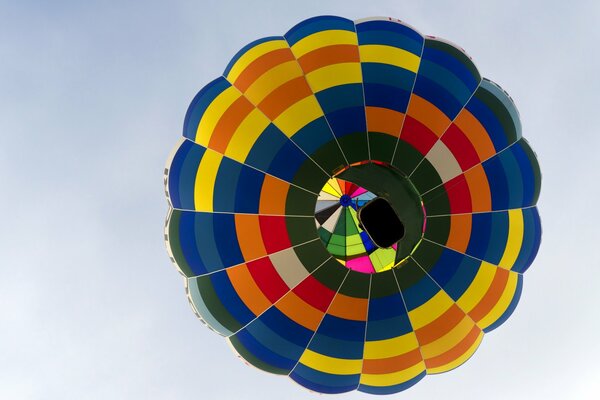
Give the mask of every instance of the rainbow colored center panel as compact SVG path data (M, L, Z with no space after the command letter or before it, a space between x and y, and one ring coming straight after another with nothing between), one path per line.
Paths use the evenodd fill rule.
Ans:
M222 75L202 88L189 105L182 135L165 168L165 188L170 207L165 230L168 253L185 280L186 292L195 314L213 330L226 338L234 351L249 364L271 373L288 376L307 389L328 394L355 390L373 394L389 394L407 389L427 375L446 372L462 364L475 352L485 334L501 325L515 311L522 289L523 275L536 257L542 235L537 205L542 178L535 154L522 135L518 111L506 92L488 79L482 78L470 57L459 47L447 41L423 35L402 22L388 18L371 18L355 21L333 16L321 16L302 21L283 36L266 37L248 44L234 56ZM388 208L387 213L369 212L377 201ZM386 245L374 238L381 233L395 238Z

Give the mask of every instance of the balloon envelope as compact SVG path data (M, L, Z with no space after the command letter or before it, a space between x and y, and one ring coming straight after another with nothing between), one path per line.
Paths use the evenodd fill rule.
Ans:
M169 255L185 278L187 294L195 312L211 329L226 337L234 350L250 364L270 373L286 375L310 390L331 394L355 390L383 395L404 390L427 375L448 371L462 364L475 352L485 334L502 324L514 311L521 293L523 274L533 261L540 243L541 229L537 207L541 178L535 154L522 136L519 115L510 96L496 84L482 77L468 55L460 48L442 39L424 36L402 22L382 17L355 21L333 16L322 16L303 21L282 36L267 37L250 43L235 55L221 76L208 84L194 98L185 117L184 134L168 161L165 182L170 208L165 233Z

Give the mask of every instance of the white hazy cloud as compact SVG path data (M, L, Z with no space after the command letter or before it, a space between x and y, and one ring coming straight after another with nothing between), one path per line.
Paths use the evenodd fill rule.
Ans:
M162 173L167 156L177 141L189 101L202 86L220 74L231 57L241 47L256 38L283 33L305 17L332 13L353 19L376 15L398 17L424 32L457 42L473 57L483 75L500 83L513 97L521 113L524 133L537 153L544 174L540 206L544 233L540 254L525 277L524 291L518 308L505 325L486 336L479 350L466 364L449 373L429 377L394 398L427 399L595 399L600 398L599 290L598 233L599 170L598 107L600 103L599 2L575 1L555 7L541 1L326 1L220 1L120 2L43 1L2 2L0 8L0 179L2 190L3 228L0 233L0 399L311 399L317 397L287 379L249 368L235 358L222 338L205 328L195 317L185 299L182 280L172 266L164 248L162 232L167 206L162 187ZM365 394L346 394L347 399L365 399Z

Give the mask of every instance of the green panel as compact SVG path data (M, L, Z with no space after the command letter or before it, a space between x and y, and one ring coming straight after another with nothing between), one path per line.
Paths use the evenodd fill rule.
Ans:
M372 274L372 279L370 295L371 298L378 298L387 296L399 293L398 285L394 277L393 270L388 270L380 273Z
M441 216L437 217L427 217L425 236L428 239L434 242L442 244L446 244L449 236L450 230L451 220L450 216Z
M377 161L388 163L390 163L392 159L395 147L398 140L396 137L391 136L387 134L376 132L369 132L369 142L371 155L371 159Z
M339 291L341 293L348 296L358 298L368 298L369 294L369 287L372 274L366 274L352 270L348 270L349 272L347 277Z
M349 134L337 139L347 159L350 164L369 160L367 136L365 132L360 132Z
M437 263L443 251L444 247L432 243L427 241L422 241L414 253L412 257L417 261L422 268L429 272L433 266Z
M396 150L392 164L395 167L400 171L406 176L407 176L414 171L418 164L423 158L423 157L413 146L402 140L397 140L397 145Z
M237 352L243 357L243 359L252 365L262 370L276 374L283 375L287 375L290 370L278 368L266 363L259 359L254 356L254 354L248 351L235 335L232 336L228 337L228 339Z
M420 194L423 194L435 187L443 183L441 178L440 178L438 173L431 163L425 158L424 158L420 165L419 165L417 169L410 177L411 181L415 186Z
M332 258L322 266L314 272L312 276L316 279L321 283L326 286L330 289L337 292L340 285L346 276L349 270L334 259Z
M222 300L217 296L209 276L202 276L195 278L191 278L196 280L198 286L199 292L206 307L214 318L227 329L232 332L236 332L243 327L229 312L224 306Z
M439 186L439 187L429 192L423 196L423 200L425 207L427 216L440 215L446 215L450 214L450 206L449 201L446 190L444 186Z
M194 275L189 265L182 252L179 237L179 227L181 215L181 211L173 209L171 209L171 212L167 218L168 230L168 244L170 248L177 266L179 269L186 277L190 277Z
M293 245L304 243L311 240L319 238L318 237L314 218L310 217L286 217L285 219L289 237Z
M323 170L316 165L312 160L308 159L301 166L296 174L293 179L293 183L296 185L306 189L315 193L318 193L329 178L329 176L325 174Z
M414 285L420 281L426 274L415 262L412 258L409 258L404 264L399 267L395 268L391 270L395 273L397 280L401 290L402 291L406 290Z
M333 231L334 235L346 236L346 214L350 213L348 212L347 208L344 207L341 212L342 214L338 220L338 221Z
M333 140L322 146L316 151L309 156L322 168L329 174L332 176L337 172L347 166L345 159L344 159L336 141ZM324 181L321 187L326 183Z
M286 200L286 209L285 211L286 215L298 215L314 217L314 211L317 199L317 195L306 191L297 187L289 185L289 188Z
M526 139L522 138L521 142L521 146L531 163L535 181L535 186L532 205L536 205L539 198L541 187L541 172L539 164L537 157L535 153Z
M301 262L308 271L312 272L331 256L325 248L320 240L316 240L296 247L295 246L294 251Z

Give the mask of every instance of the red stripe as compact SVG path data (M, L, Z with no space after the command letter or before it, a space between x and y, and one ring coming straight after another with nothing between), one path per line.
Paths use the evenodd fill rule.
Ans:
M462 169L464 171L479 163L480 162L479 157L473 145L459 128L454 124L451 125L444 134L441 139L443 143L447 146L454 156Z
M419 121L407 114L404 124L400 137L400 138L411 145L416 149L424 156L426 155L436 142L438 138L432 131Z
M291 247L286 225L285 217L279 216L259 216L259 222L261 233L267 254L270 254Z
M247 263L248 270L259 288L272 304L279 299L289 291L289 288L280 276L268 257L265 257L260 259Z
M323 312L326 312L336 292L333 291L325 286L312 276L309 276L301 282L293 291L295 293L306 302L316 308Z
M461 213L468 213L472 211L470 191L465 177L462 174L454 178L444 184L448 197L450 205L450 214Z

